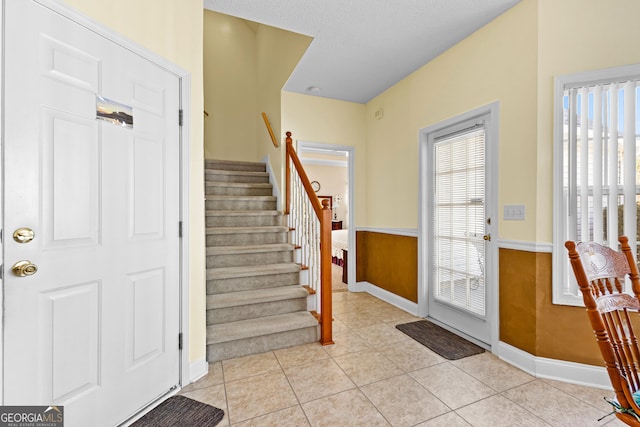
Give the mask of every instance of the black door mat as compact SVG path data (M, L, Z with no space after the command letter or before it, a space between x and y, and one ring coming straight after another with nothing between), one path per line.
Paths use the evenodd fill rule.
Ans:
M427 320L422 320L409 323L396 325L396 328L441 356L449 360L455 360L484 352L484 349L449 331Z
M218 424L224 417L224 410L212 406L186 397L177 395L170 398L165 401L131 425L134 427L206 427L212 427Z

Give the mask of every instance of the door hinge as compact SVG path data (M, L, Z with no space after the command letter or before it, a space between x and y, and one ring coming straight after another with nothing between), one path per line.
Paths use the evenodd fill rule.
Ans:
M178 342L179 350L182 350L183 348L183 333L179 333Z
M181 220L179 223L179 237L182 238L183 236L183 223Z
M181 108L179 111L179 126L183 126L183 111Z

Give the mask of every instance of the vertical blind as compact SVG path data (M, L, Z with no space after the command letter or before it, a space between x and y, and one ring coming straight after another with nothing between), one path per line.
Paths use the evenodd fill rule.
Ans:
M640 174L638 158L638 138L636 126L639 121L638 91L639 80L587 85L565 88L563 96L563 203L565 240L594 241L618 249L617 236L628 235L630 245L637 254L638 232L638 210ZM578 289L565 257L566 285L564 293L578 296Z
M433 221L434 239L433 264L434 283L433 292L436 300L481 316L485 316L485 243L483 238L485 229L485 132L483 125L472 129L436 139L434 146L434 203Z

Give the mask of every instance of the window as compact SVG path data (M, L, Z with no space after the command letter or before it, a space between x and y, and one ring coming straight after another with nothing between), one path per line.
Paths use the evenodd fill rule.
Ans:
M564 245L565 240L586 241L596 241L618 250L617 236L624 234L628 236L631 247L638 253L640 196L640 136L640 66L628 66L618 68L556 78L555 120L554 215L554 271L553 300L554 304L582 305L582 299L570 269Z

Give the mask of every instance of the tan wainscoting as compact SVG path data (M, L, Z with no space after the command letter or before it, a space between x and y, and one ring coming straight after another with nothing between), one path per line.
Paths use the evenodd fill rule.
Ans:
M501 248L499 252L499 298L500 320L500 340L538 357L602 366L602 360L584 308L552 304L552 254Z
M418 303L417 294L418 283L417 278L417 237L366 231L356 231L356 282L365 281L415 303Z

